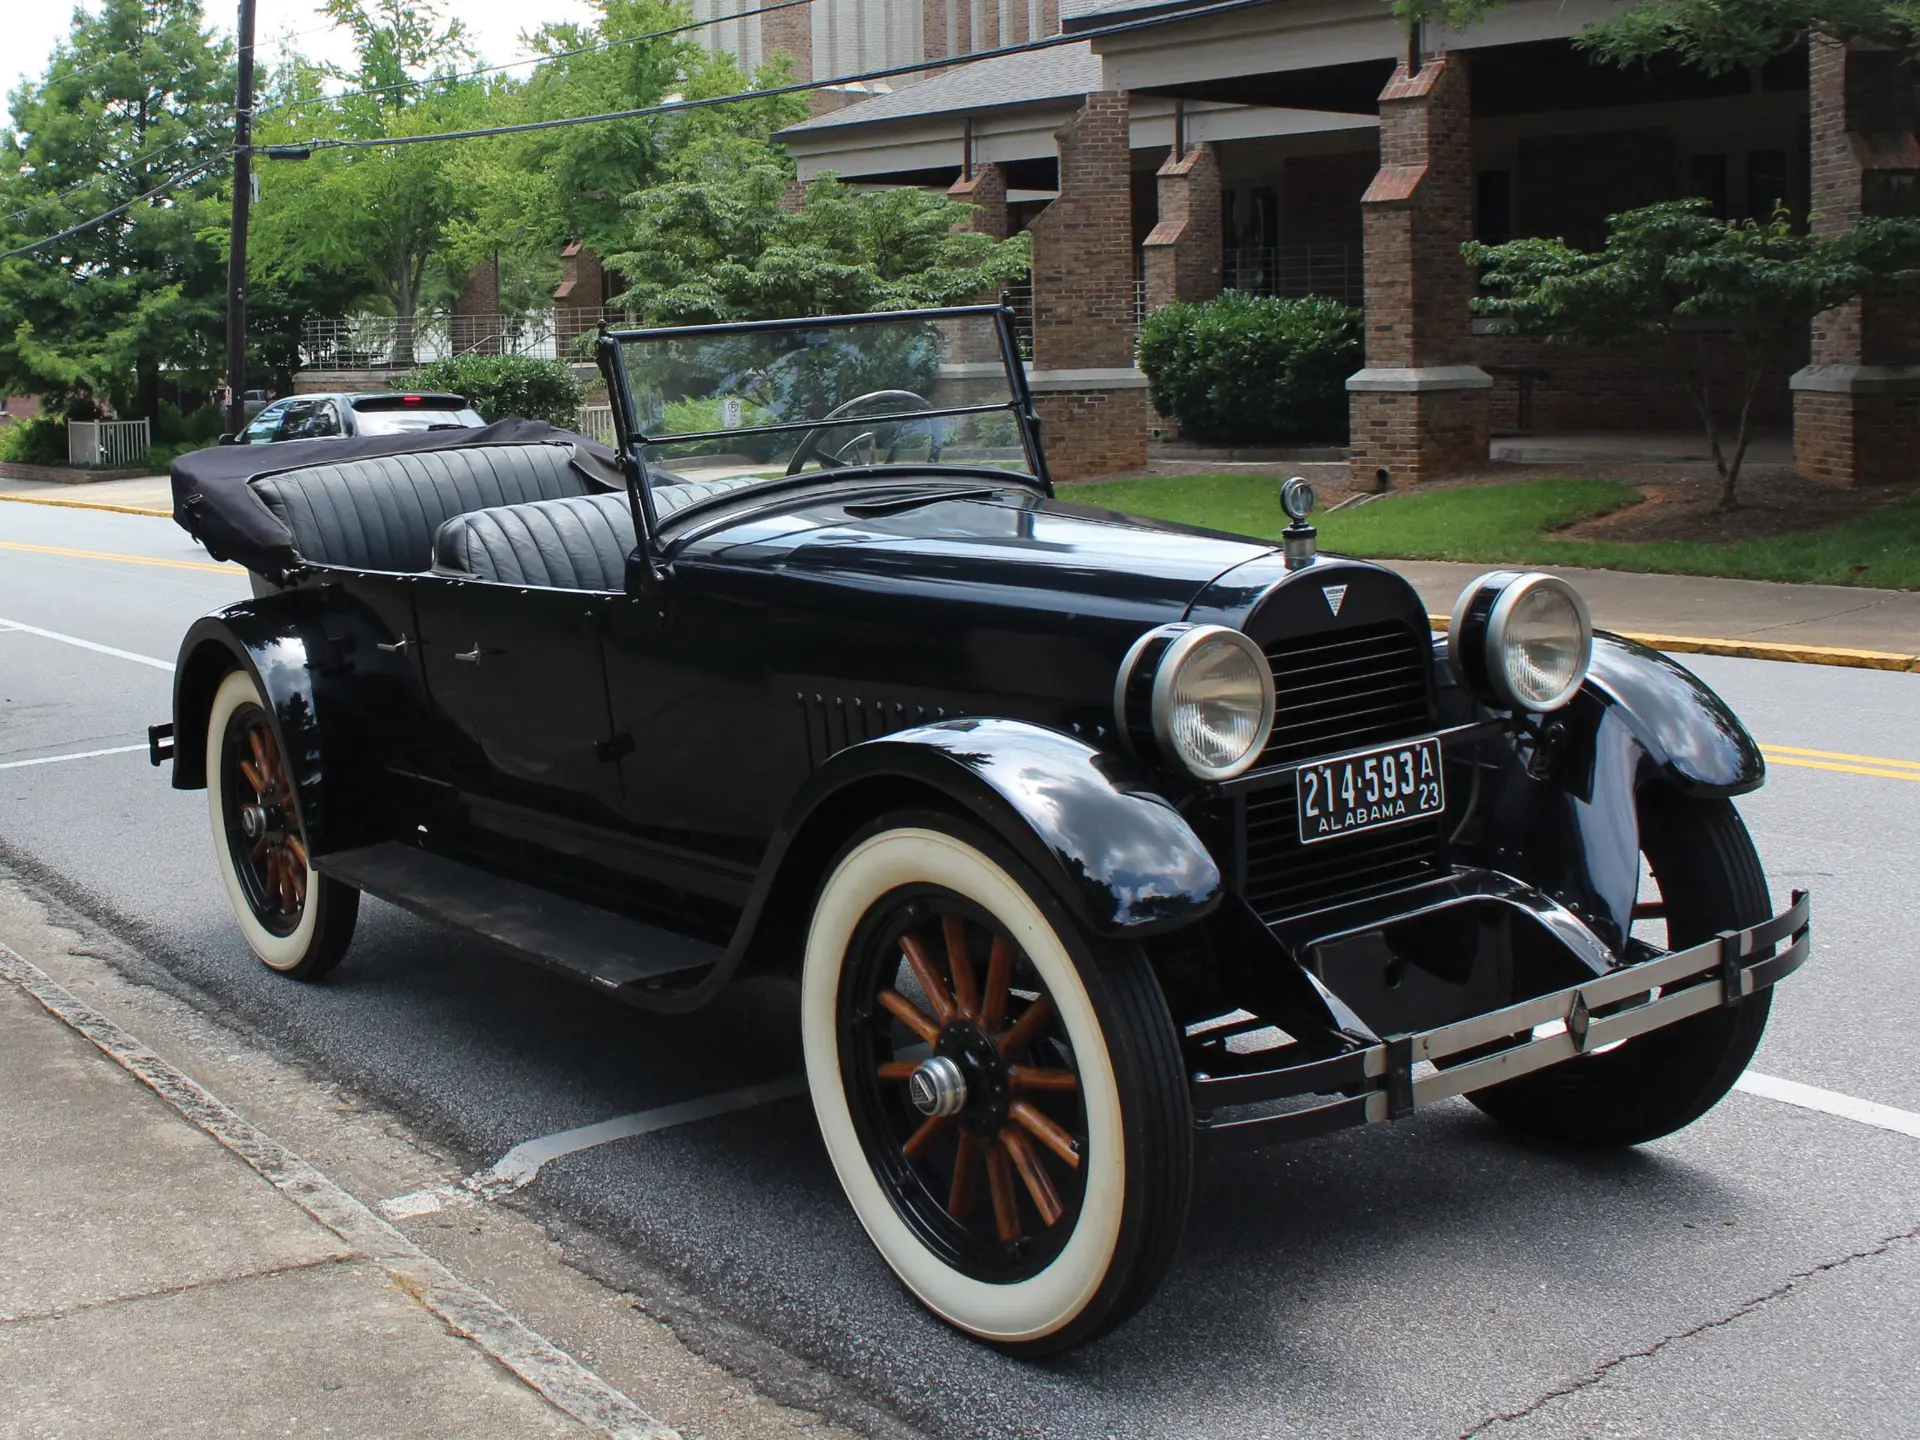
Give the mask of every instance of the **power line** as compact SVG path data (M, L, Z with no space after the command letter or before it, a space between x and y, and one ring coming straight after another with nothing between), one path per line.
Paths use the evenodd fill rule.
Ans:
M228 158L227 152L222 155L180 175L173 177L113 208L54 234L5 252L0 252L0 260L12 258L88 231L124 213L143 201L154 198L198 178L214 169Z
M449 84L523 67L539 65L680 35L720 25L811 4L814 0L780 0L757 8L570 50L540 55L459 73L429 76L417 81L409 81L315 97L315 103L325 104L439 84ZM264 114L302 103L295 100L259 108L256 114Z
M153 151L122 163L125 168L141 165L195 141L218 135L226 129L225 125L206 127L186 134ZM36 210L58 202L79 191L100 183L104 176L95 175L79 181L54 194L35 201L7 216L8 221L20 219Z
M300 143L299 148L307 150L380 148L520 134L591 124L646 118L899 77L935 68L955 67L1045 50L1271 4L1274 0L1216 0L1209 4L1169 14L1153 15L970 54L892 66L830 78L604 113L421 135L356 139L318 139Z

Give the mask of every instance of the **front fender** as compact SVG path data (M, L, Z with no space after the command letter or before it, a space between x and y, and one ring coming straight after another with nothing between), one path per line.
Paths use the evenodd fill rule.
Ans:
M1692 673L1660 652L1620 636L1595 635L1592 669L1580 693L1555 719L1560 731L1547 764L1529 766L1510 750L1490 778L1487 824L1474 858L1542 889L1580 916L1618 954L1625 953L1640 876L1637 798L1642 786L1660 783L1692 796L1725 797L1747 793L1765 782L1765 766L1759 748L1726 703Z
M910 729L841 750L817 771L796 798L780 833L791 837L806 829L808 819L838 796L877 780L903 781L940 792L1015 849L1094 933L1111 938L1139 938L1171 931L1210 913L1223 897L1220 868L1186 821L1130 763L1059 731L1021 720L956 719Z
M1618 713L1651 763L1670 784L1691 796L1728 797L1750 792L1765 783L1765 764L1760 749L1727 703L1690 671L1660 651L1621 636L1600 632L1595 635L1591 669L1583 688L1604 707Z

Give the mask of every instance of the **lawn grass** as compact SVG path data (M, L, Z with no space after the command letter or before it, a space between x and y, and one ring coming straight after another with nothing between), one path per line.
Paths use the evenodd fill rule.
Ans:
M1691 541L1611 542L1561 537L1554 530L1622 507L1640 498L1637 490L1621 482L1591 479L1549 479L1519 483L1479 485L1394 495L1357 507L1315 517L1322 549L1364 557L1577 566L1631 571L1920 589L1920 494L1910 495L1873 512L1805 533L1712 544ZM1160 477L1069 487L1063 494L1079 502L1267 539L1276 539L1287 522L1277 503L1278 482L1269 476L1218 475Z

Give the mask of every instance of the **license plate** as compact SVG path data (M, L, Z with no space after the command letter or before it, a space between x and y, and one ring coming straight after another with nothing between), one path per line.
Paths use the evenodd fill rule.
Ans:
M1431 738L1372 749L1305 765L1297 773L1297 806L1300 839L1304 845L1439 814L1446 808L1440 742Z

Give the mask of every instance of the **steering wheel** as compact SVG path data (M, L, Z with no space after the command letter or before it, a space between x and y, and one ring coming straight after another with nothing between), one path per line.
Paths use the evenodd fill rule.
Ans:
M809 459L817 458L824 468L842 468L855 462L843 457L849 448L871 438L871 434L856 436L834 452L822 451L820 447L828 432L841 427L863 407L882 401L905 401L925 410L933 409L931 402L917 393L904 390L891 389L871 392L853 398L835 407L820 422L806 432L790 459L785 473L789 476L798 474ZM938 426L931 426L930 461L938 461L943 439ZM898 453L901 436L897 431L886 455L887 463L893 462ZM893 414L875 418L895 419Z

